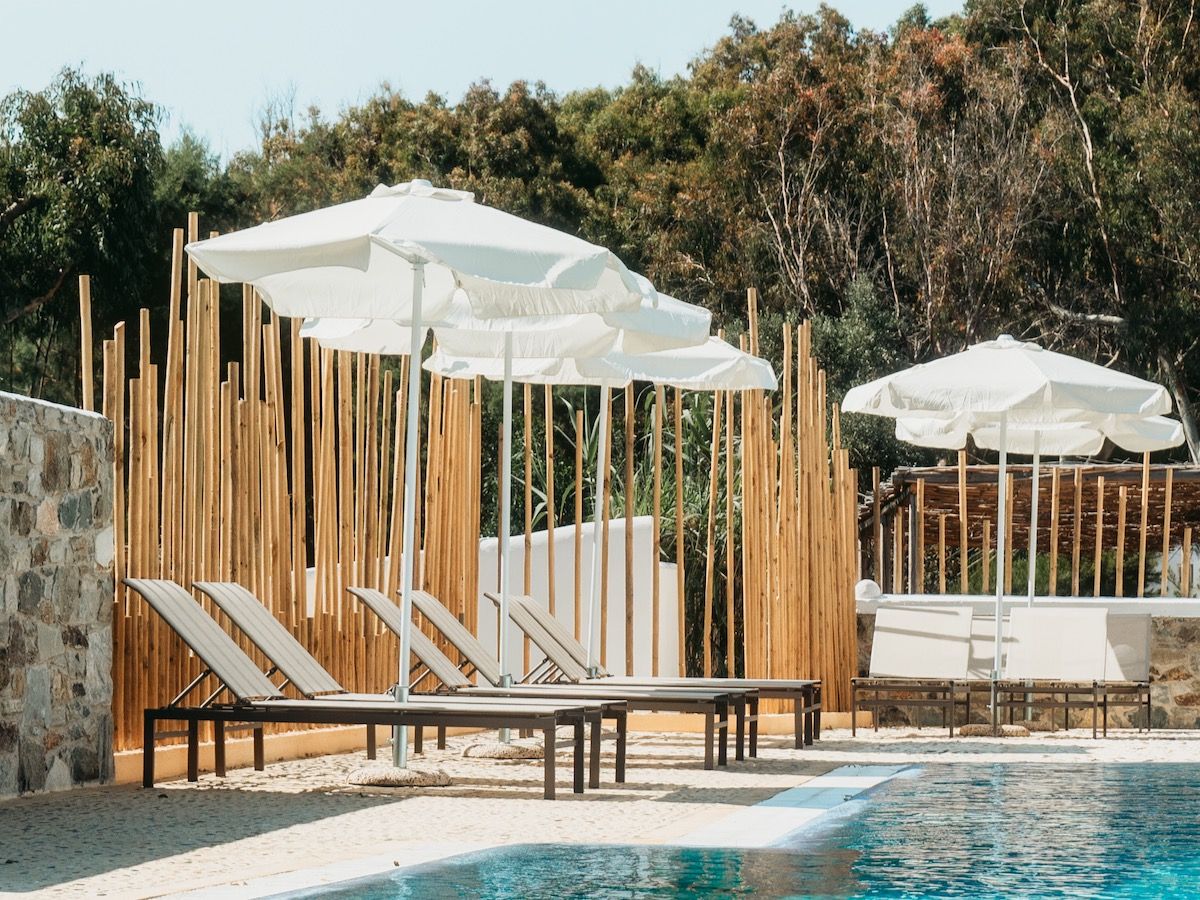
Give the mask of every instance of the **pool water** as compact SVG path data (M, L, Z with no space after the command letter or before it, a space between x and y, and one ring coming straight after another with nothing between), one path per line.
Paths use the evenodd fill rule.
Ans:
M946 765L909 770L768 849L746 850L652 846L533 844L486 850L309 893L322 898L650 898L723 894L768 897L1174 897L1200 894L1200 767L1185 764Z

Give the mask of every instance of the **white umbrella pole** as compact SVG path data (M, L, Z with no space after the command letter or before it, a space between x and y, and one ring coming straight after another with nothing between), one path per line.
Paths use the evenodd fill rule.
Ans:
M509 594L509 561L511 490L512 402L512 367L513 337L511 332L506 332L505 337L503 396L503 445L501 454L499 559L500 597L498 632L501 687L508 687L512 682L509 661L508 632ZM500 729L500 741L507 742L509 738L508 729Z
M604 386L600 390L601 410L597 455L592 544L592 561L585 638L587 653L587 669L590 676L595 676L598 668L595 663L594 636L596 629L595 615L599 607L596 601L600 590L602 557L601 543L604 487L606 477L607 435L609 430L610 406L610 387Z
M395 693L396 699L402 702L408 699L409 692L411 609L415 550L414 545L418 463L417 433L421 386L421 311L423 284L423 264L417 263L413 265L412 312L407 410L405 461L405 482L402 561L402 582L401 607L403 627L400 638L398 682ZM393 762L396 767L405 767L407 763L407 728L401 727L393 730Z
M1000 417L997 521L997 555L996 566L997 578L995 608L995 629L994 662L991 692L992 714L994 723L998 723L997 698L997 684L1001 675L1002 665L1003 608L1005 572L1004 568L1007 534L1006 535L1007 507L1006 485L1008 413L1002 413Z
M1028 606L1033 607L1036 588L1038 536L1038 519L1040 460L1039 446L1040 442L1040 431L1034 430L1033 437L1032 478L1031 501L1028 574L1027 583L1028 598L1027 602Z

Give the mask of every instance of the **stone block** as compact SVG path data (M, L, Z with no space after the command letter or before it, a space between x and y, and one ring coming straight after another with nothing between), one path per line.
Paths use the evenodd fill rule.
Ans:
M59 520L64 528L73 531L83 531L91 526L93 519L93 507L92 496L89 491L78 491L65 495L59 507Z

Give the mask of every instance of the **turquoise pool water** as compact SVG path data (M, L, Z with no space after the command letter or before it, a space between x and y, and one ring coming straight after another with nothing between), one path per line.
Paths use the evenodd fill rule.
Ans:
M1200 767L1180 764L1100 765L1083 763L1078 766L948 764L907 771L773 848L763 850L539 844L488 850L310 893L321 898L549 898L556 897L651 898L723 894L769 897L1175 897L1200 895Z

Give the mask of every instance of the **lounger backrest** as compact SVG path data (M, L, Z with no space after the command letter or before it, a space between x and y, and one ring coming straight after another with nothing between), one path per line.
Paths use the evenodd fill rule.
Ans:
M445 686L452 689L471 686L472 682L456 667L420 629L413 628L410 633L410 647L413 654ZM390 607L396 611L395 619L399 625L399 607L392 603L384 593L374 589L349 586L348 591L374 611L377 607L386 609Z
M194 586L210 598L249 639L305 697L344 693L345 689L334 678L265 606L246 588L235 582L195 582Z
M1011 612L1011 642L1003 675L1007 679L1053 680L1079 683L1103 680L1107 650L1107 612L1103 609L1018 607Z
M881 606L876 613L870 668L870 676L921 679L962 680L966 678L970 645L971 611L969 607L931 607Z
M510 603L520 603L579 665L587 667L587 650L562 624L554 615L539 605L535 599L527 595L510 596ZM611 674L594 660L598 676L606 677Z
M413 590L412 595L413 607L439 630L443 635L490 684L498 686L500 679L499 662L456 616L431 595L423 591ZM394 634L399 635L404 625L402 612L398 604L379 592L373 592L373 596L361 598ZM412 633L416 634L418 629L413 629Z
M1151 618L1149 614L1120 615L1108 614L1107 623L1107 649L1104 676L1104 680L1110 682L1145 682L1149 681L1150 667Z
M586 667L578 663L573 657L531 613L525 604L509 602L509 617L518 628L527 635L554 666L559 669L568 680L575 681L585 680L588 676ZM500 597L486 591L484 595L499 607Z
M968 662L967 679L975 681L985 681L991 679L994 666L995 652L995 616L977 616L972 617L970 648ZM1002 620L1003 633L1002 660L1006 657L1010 636L1010 622L1007 618Z
M171 580L126 578L124 583L139 593L167 624L239 701L283 699L283 695L253 661L183 587Z

